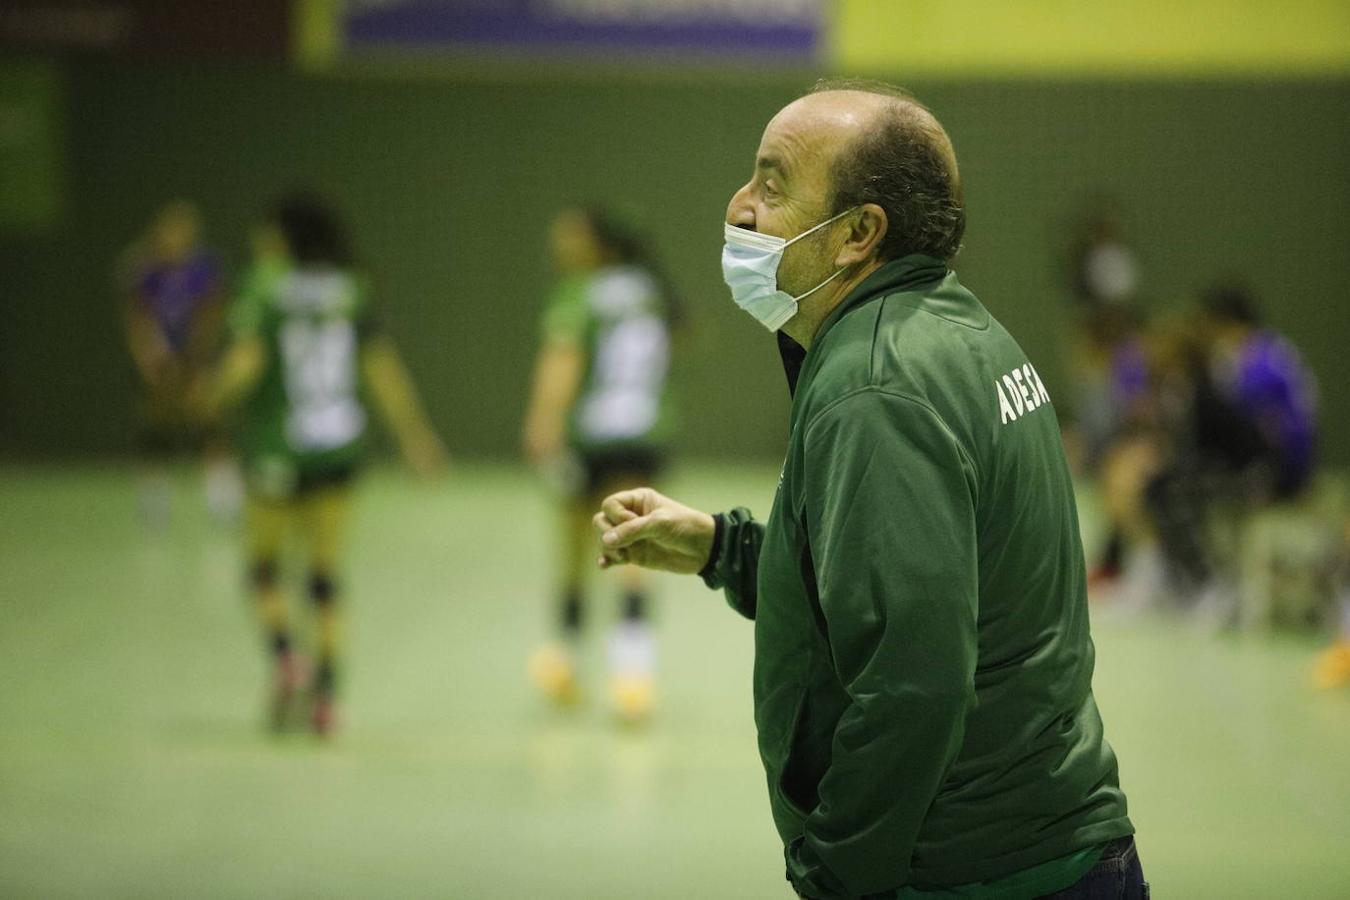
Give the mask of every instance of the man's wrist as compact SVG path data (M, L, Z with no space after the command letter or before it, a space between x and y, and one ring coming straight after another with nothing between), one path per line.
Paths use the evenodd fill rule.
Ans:
M725 518L722 513L712 514L713 526L712 540L707 560L697 574L707 583L711 580L715 572L716 566L720 558L722 541L725 528Z

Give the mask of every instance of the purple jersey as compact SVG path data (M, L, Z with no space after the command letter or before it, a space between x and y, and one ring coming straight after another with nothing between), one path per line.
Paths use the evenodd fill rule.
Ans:
M218 294L220 277L217 260L210 251L198 249L181 261L172 263L156 262L145 264L136 274L134 285L137 301L156 323L174 353L182 354L187 348L195 318L201 306Z
M1118 424L1129 420L1136 414L1137 408L1146 397L1150 386L1150 376L1147 357L1143 341L1139 336L1131 336L1120 342L1113 350L1110 362L1110 387L1112 403Z
M1234 407L1257 423L1281 452L1287 469L1305 476L1312 467L1315 449L1317 392L1315 379L1305 367L1297 351L1285 338L1265 330L1254 333L1240 349L1224 386Z

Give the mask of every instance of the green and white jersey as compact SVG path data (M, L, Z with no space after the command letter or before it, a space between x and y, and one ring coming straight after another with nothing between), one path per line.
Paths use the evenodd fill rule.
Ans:
M362 395L359 352L372 330L366 287L357 276L334 267L257 266L246 278L244 289L231 312L231 329L236 340L259 338L266 347L266 366L262 378L244 404L242 428L244 459L259 488L275 493L286 493L302 477L348 469L357 464L364 454L368 415Z
M648 447L663 444L670 427L668 376L671 342L664 297L654 278L640 267L624 265L603 268L591 274L565 279L557 288L544 317L543 329L545 340L569 339L580 344L587 359L583 384L569 416L569 437L573 447L583 453L623 447Z

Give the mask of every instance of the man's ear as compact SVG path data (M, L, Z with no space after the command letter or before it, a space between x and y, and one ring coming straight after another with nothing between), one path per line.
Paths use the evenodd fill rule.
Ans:
M835 258L836 267L841 268L870 260L874 257L887 232L889 223L885 212L878 204L868 203L859 207L857 219L852 219L846 240Z

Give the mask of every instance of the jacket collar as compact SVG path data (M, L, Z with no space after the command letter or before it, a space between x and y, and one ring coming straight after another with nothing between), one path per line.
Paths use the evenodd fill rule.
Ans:
M911 254L884 264L853 289L823 322L815 337L814 343L817 347L826 333L842 316L872 300L885 295L909 290L939 282L949 273L945 262L922 254ZM790 394L795 394L800 375L808 354L802 346L780 330L777 334L778 347L788 382Z

